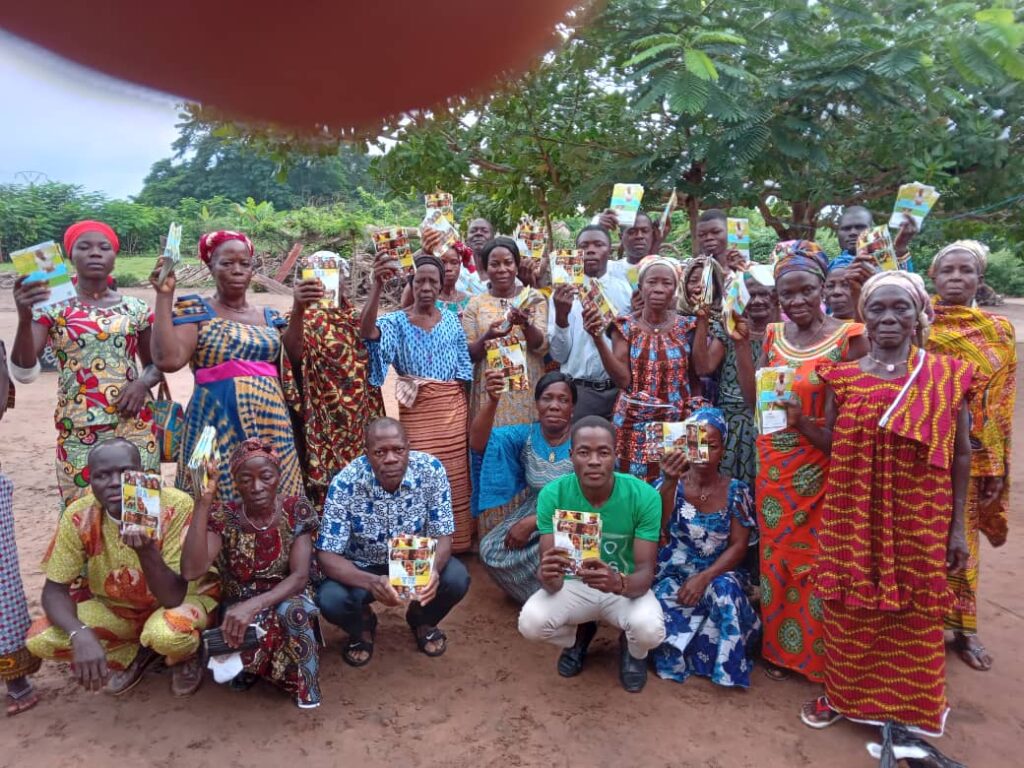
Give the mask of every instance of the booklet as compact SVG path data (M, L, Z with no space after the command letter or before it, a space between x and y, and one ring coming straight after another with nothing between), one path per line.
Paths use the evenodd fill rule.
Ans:
M620 183L614 185L610 208L616 213L619 225L623 227L632 227L635 223L636 216L639 211L645 188L639 184L624 184Z
M313 306L323 309L337 308L339 304L341 272L340 257L310 255L300 259L297 267L300 271L301 279L318 279L324 287L324 297Z
M782 366L758 369L756 373L757 407L758 424L761 434L769 434L787 429L786 403L792 391L795 369Z
M705 262L702 267L701 280L701 290L700 303L707 308L713 306L715 296L714 267L710 262Z
M923 221L940 197L940 193L932 186L926 185L916 181L900 186L896 198L892 215L887 226L893 229L899 229L904 221L904 215L911 215L919 231L923 225Z
M666 454L675 451L683 451L688 461L692 463L703 464L709 462L709 451L707 439L707 425L689 420L681 422L651 422L645 425L645 434L646 460L652 462L661 461Z
M161 508L160 501L161 479L159 475L130 470L122 472L122 510L120 527L122 532L135 527L141 528L149 538L159 538L161 530Z
M375 249L377 254L388 253L397 264L397 268L410 275L414 270L413 253L404 227L386 227L378 230L372 234Z
M48 307L74 299L77 294L59 245L53 241L49 241L10 253L11 261L20 275L29 275L28 282L46 282L50 290L49 298L35 304L34 308Z
M578 573L584 561L591 559L600 559L602 520L599 513L556 509L553 514L553 524L554 546L568 552L573 562L572 574Z
M451 226L455 226L455 220L453 202L453 196L449 193L440 191L424 195L426 214L429 216L432 210L437 210L442 213Z
M745 218L727 218L727 248L730 250L736 250L742 255L745 261L750 261L750 256L751 240L750 235L749 220Z
M514 239L518 242L522 242L525 246L526 252L531 258L538 259L543 257L547 243L547 233L542 223L535 220L525 212L521 217L514 234Z
M164 260L158 278L158 284L162 285L169 275L174 272L178 264L181 260L180 248L182 228L180 224L172 222L169 226L162 255Z
M678 202L678 198L676 190L674 188L670 197L664 208L659 221L659 231L664 235L665 229L672 212L676 209Z
M458 233L442 211L438 209L430 209L421 223L420 230L428 228L438 231L442 236L440 243L432 252L438 259L460 239Z
M434 567L437 542L435 538L403 534L388 540L389 582L403 600L416 600L419 593L429 584Z
M529 391L529 382L526 363L525 343L517 329L513 333L501 338L488 340L485 344L487 369L501 371L504 379L502 392L519 391Z
M584 285L584 263L582 250L576 249L559 249L550 254L551 277L553 285L566 284L580 286Z
M726 330L730 335L736 331L736 317L743 314L750 299L750 295L745 281L744 272L732 272L726 279L725 291L722 312Z
M900 268L895 253L893 242L888 227L881 225L866 230L859 235L856 249L858 256L866 254L873 258L882 271L892 271Z
M219 459L219 452L217 448L217 436L216 427L207 424L203 429L189 460L187 465L192 477L194 491L198 494L206 488L209 478L206 465L210 459Z
M579 290L579 298L583 307L594 305L600 314L605 328L615 320L618 314L614 306L608 298L599 281L588 276Z

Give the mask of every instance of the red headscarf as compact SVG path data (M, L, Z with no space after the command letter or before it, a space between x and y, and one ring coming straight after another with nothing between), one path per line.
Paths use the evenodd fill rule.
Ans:
M208 265L214 251L222 244L229 241L236 240L242 242L247 248L251 256L254 255L254 247L252 241L243 233L235 231L224 230L204 234L199 241L199 257L204 263Z
M104 235L109 241L115 253L119 252L119 240L113 229L105 223L92 220L84 220L75 223L66 230L63 239L64 250L69 257L76 241L84 234L90 232L96 232Z
M259 456L267 459L280 470L280 460L276 451L269 441L258 438L248 438L236 446L229 459L229 470L233 476L241 466L249 459Z
M476 273L476 268L473 250L462 241L456 241L452 247L460 257L463 265L469 273Z

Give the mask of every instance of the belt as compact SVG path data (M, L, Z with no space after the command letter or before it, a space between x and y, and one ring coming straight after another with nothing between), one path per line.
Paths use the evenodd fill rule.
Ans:
M582 386L597 391L605 391L617 388L615 384L612 380L596 381L581 379L574 379L574 383L578 386Z

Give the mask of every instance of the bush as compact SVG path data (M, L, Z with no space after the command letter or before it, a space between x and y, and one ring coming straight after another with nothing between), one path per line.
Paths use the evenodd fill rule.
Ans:
M997 292L1005 296L1018 297L1024 297L1024 266L1021 262L1011 251L1005 249L991 253L985 279L987 284Z

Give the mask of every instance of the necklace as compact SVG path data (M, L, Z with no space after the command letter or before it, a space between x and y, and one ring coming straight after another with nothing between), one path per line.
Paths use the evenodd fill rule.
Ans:
M894 372L897 366L907 366L907 361L901 361L897 363L888 363L881 361L869 354L866 356L878 366L883 367L888 372Z
M671 316L667 317L662 323L655 323L643 316L644 321L651 329L655 333L660 333L663 329L669 325L672 319Z
M702 504L707 502L710 496L710 494L714 489L717 483L705 488L700 486L696 481L696 476L694 476L693 488Z
M251 527L258 532L264 532L270 529L274 522L275 522L277 510L277 504L275 501L275 507L269 521L266 526L261 527L255 524L248 516L246 512L244 502L241 506L240 510L243 520Z
M99 301L107 296L109 292L109 288L104 288L102 292L93 293L80 288L78 289L79 295L84 295L85 297L94 301Z

